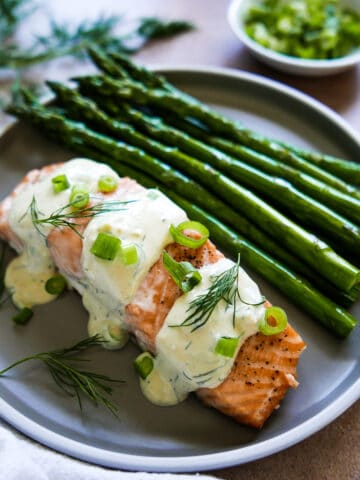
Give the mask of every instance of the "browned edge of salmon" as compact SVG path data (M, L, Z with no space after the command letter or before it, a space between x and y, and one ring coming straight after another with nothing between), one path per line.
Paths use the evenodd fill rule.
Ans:
M223 413L232 417L241 423L260 429L273 411L278 408L289 387L297 387L298 383L296 379L296 369L299 357L305 347L305 343L293 328L289 325L281 334L269 336L258 333L250 337L245 341L238 354L230 373L223 383L214 389L203 388L196 392L204 403L215 408Z

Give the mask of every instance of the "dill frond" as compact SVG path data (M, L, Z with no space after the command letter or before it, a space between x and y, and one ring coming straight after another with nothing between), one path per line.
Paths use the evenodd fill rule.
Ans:
M188 310L189 314L183 322L177 327L192 327L192 332L200 328L207 323L218 303L222 300L233 309L233 325L235 325L235 319L237 303L238 299L244 304L256 306L265 303L265 299L263 296L261 301L257 303L250 303L243 300L239 294L238 276L240 265L240 254L234 266L218 275L213 276L211 285L206 292L194 298L190 303Z
M82 238L82 235L78 228L81 224L77 221L85 218L92 218L101 214L123 210L125 205L133 202L127 201L123 202L119 201L113 201L101 202L82 209L72 209L81 199L81 196L74 201L67 204L54 212L50 216L43 218L40 217L41 213L38 208L34 195L28 209L20 220L21 221L29 210L30 212L31 219L34 226L40 235L45 236L41 230L40 225L50 225L56 228L67 227L71 229Z
M82 396L88 398L93 404L107 408L113 414L117 416L118 410L117 406L108 398L112 394L113 390L112 384L117 383L124 383L123 381L114 379L102 374L95 373L81 368L82 363L88 360L84 358L76 358L76 356L91 348L101 345L105 342L99 335L95 335L79 342L67 348L40 353L29 356L17 361L6 368L0 371L0 377L4 376L8 371L26 362L33 360L39 360L47 367L51 376L60 389L68 395L76 398L79 404L80 410L82 410Z

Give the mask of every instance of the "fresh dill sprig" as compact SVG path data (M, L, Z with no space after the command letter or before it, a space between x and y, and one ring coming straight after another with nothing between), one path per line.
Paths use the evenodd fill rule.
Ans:
M211 316L219 301L224 300L229 307L231 306L233 310L233 325L235 325L236 308L238 299L244 304L256 306L265 303L265 299L263 296L261 301L257 303L249 303L242 299L239 292L238 277L240 265L240 254L234 266L218 275L214 275L211 279L212 283L205 293L196 297L191 301L187 312L191 312L181 324L175 326L184 327L192 327L191 332L196 330L206 324Z
M28 84L25 72L27 68L49 61L66 56L84 58L88 49L95 45L109 52L130 54L134 54L145 46L149 42L156 39L170 37L193 29L194 25L189 22L179 20L169 21L154 17L146 17L133 21L129 21L123 16L112 15L108 16L101 15L92 20L86 20L77 24L59 23L49 18L49 31L47 35L41 35L34 33L30 42L26 47L20 46L16 40L16 33L24 19L30 16L39 6L32 0L0 0L0 68L6 68L15 71L17 78L11 92L6 91L4 95L0 95L0 109L5 108L9 101L15 98L21 84ZM40 96L43 92L43 88L33 89ZM119 27L126 32L120 35L115 32Z
M101 345L105 342L99 335L95 335L79 342L68 348L40 353L29 356L17 361L6 368L0 371L0 376L4 376L8 371L26 362L33 360L37 360L41 361L45 364L58 387L70 396L77 398L79 406L82 411L82 402L81 395L87 397L93 404L107 408L110 412L117 416L118 409L116 405L110 401L108 397L112 394L114 388L108 384L117 383L125 383L120 380L116 380L104 375L81 369L75 362L85 362L89 360L82 358L74 358L79 354L92 347Z
M113 201L101 202L82 209L72 209L78 202L82 200L81 196L52 213L49 217L41 218L42 213L38 209L35 197L34 195L26 213L19 219L20 223L26 215L29 210L30 212L31 220L34 226L40 235L46 236L41 230L40 225L50 225L56 228L67 227L71 229L82 238L82 233L77 229L82 225L77 220L88 218L92 218L101 214L123 210L123 206L133 202L129 201Z
M109 16L100 16L92 20L83 21L76 25L71 25L64 23L58 23L53 20L49 19L50 29L48 35L33 35L33 42L26 48L21 48L13 38L24 17L30 15L34 9L32 0L0 0L0 66L13 69L24 68L61 57L69 55L77 57L84 57L86 51L92 44L110 51L128 53L134 53L144 46L147 42L153 39L169 37L192 29L193 25L188 22L180 21L164 21L160 19L151 17L138 20L129 32L119 36L114 32L117 27L125 22L124 17L115 15Z

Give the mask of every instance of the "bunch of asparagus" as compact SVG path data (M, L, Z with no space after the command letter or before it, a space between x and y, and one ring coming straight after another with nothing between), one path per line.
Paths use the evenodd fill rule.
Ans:
M77 89L70 88L64 84L48 82L56 97L55 106L43 106L36 102L27 91L23 91L22 98L8 108L8 112L30 121L51 137L81 154L109 164L121 175L128 175L147 187L158 187L185 209L190 217L203 223L209 228L214 241L230 254L241 253L242 263L261 275L319 322L340 336L347 336L356 325L356 319L345 309L355 302L360 292L359 250L360 242L360 164L299 149L262 136L219 114L177 89L162 77L132 63L124 56L91 49L89 54L103 74L76 78Z

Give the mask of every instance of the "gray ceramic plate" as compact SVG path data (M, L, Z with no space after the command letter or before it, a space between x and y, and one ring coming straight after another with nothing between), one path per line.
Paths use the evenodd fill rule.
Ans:
M28 365L13 372L10 379L0 379L0 411L3 418L27 435L59 451L84 460L112 467L135 470L170 471L191 471L211 469L243 463L269 455L302 440L332 421L357 399L360 391L358 347L360 333L358 328L346 342L337 340L289 303L268 285L259 280L262 289L272 301L285 307L293 324L309 345L299 364L299 389L288 393L281 407L270 419L260 433L239 425L213 410L206 408L193 397L176 407L162 408L150 405L141 394L131 363L138 350L131 344L122 352L97 351L92 353L93 367L106 374L126 380L126 385L118 387L114 400L120 405L120 421L115 421L111 414L86 404L83 414L79 413L76 403L58 391L41 366ZM308 97L277 83L253 75L225 70L193 69L170 69L165 72L175 84L232 117L238 118L259 131L300 145L351 158L360 158L360 145L355 135L338 116ZM9 319L12 312L10 307L1 310L0 361L1 368L27 354L68 345L86 336L86 314L76 293L71 293L51 304L39 308L27 328L14 328ZM36 132L19 123L4 134L0 141L0 197L10 192L16 182L31 168L70 158L71 154L46 141ZM360 317L359 303L353 312Z

